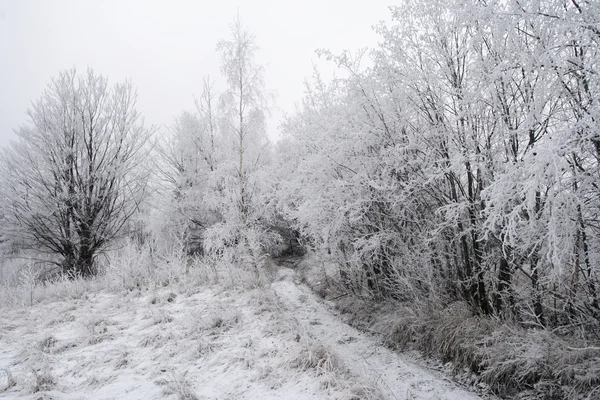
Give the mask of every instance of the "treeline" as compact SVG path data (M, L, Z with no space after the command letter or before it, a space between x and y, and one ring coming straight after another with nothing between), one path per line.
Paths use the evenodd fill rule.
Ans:
M258 48L254 36L238 18L231 25L231 38L218 43L216 50L221 62L221 73L229 87L222 93L215 93L213 80L206 78L194 112L183 112L170 128L147 127L136 107L137 94L130 82L110 86L107 79L90 69L83 75L72 69L59 74L27 112L28 122L16 130L17 140L4 150L1 158L0 195L1 243L5 257L21 257L42 267L39 276L67 275L73 277L89 277L100 273L98 257L112 249L126 246L129 240L150 248L153 254L181 253L191 255L207 255L239 267L259 268L270 245L278 243L278 233L267 228L272 224L274 210L267 195L272 192L273 182L263 178L273 152L266 133L265 118L272 99L264 84L264 68L255 61Z
M310 247L324 251L339 263L346 286L376 298L433 299L446 303L465 299L479 315L495 315L531 326L548 327L571 326L597 335L600 320L599 229L600 138L599 119L600 6L597 2L552 0L531 2L406 1L402 7L392 7L393 25L378 25L381 43L375 51L337 54L323 53L346 73L329 84L316 76L308 87L301 111L287 120L284 129L286 139L279 144L280 170L279 206Z

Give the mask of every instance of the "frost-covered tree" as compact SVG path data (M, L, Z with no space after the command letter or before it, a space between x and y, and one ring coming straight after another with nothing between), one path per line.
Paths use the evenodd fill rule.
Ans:
M279 208L305 237L305 242L337 260L348 286L377 295L442 297L467 301L476 313L500 315L538 325L557 324L579 318L587 324L599 320L597 259L600 254L597 226L598 149L597 136L599 78L595 67L599 60L597 7L594 3L551 0L525 4L518 2L409 1L391 9L393 24L376 28L383 38L378 48L368 54L373 59L369 68L360 68L360 56L324 54L345 72L329 85L318 79L308 85L303 107L284 124L285 138L280 147L280 170L291 170L279 187Z
M158 147L158 156L156 160L159 181L162 182L161 191L164 204L161 206L163 213L168 214L167 223L164 229L170 229L187 248L188 252L198 252L203 250L202 236L205 229L219 219L207 206L206 197L216 187L215 178L217 167L221 160L219 155L222 142L217 126L217 119L213 104L215 95L210 81L207 77L204 82L202 95L196 100L196 113L184 112L177 117Z
M592 266L598 252L596 222L598 202L594 195L597 179L597 152L596 140L598 107L597 98L599 79L593 67L599 60L597 5L592 2L545 1L532 4L510 3L495 7L491 15L495 24L481 34L485 44L488 61L486 65L495 80L496 108L508 161L497 165L496 178L484 194L489 206L486 210L486 229L501 240L503 253L507 258L505 278L510 278L515 270L528 278L534 290L533 310L538 323L547 324L550 315L556 324L562 318L570 319L577 316L600 316L596 289L599 276Z
M202 207L202 196L204 195L210 170L203 156L204 150L203 141L204 129L197 115L187 112L182 112L176 119L166 134L162 136L160 144L157 148L156 167L158 174L159 189L161 203L160 207L165 214L165 225L161 229L169 231L170 235L164 236L160 239L172 242L175 238L191 250L197 247L195 240L190 239L191 232L204 225L205 214ZM176 235L170 239L166 238L172 234Z
M266 221L265 205L268 201L264 195L270 184L265 170L270 158L270 145L266 132L265 117L268 111L269 99L264 80L264 67L257 62L256 57L258 49L254 35L245 27L238 15L231 26L231 38L218 43L217 50L221 60L221 70L229 86L220 99L221 118L220 123L223 146L220 150L224 157L216 168L215 176L219 183L218 190L213 190L209 200L213 209L221 215L222 220L210 229L207 247L214 250L226 247L237 247L241 254L250 254L253 259L264 249L269 236L263 228Z
M95 274L95 257L124 232L124 227L137 210L146 192L148 169L142 168L151 131L145 127L136 107L136 94L130 82L109 86L107 79L89 70L81 76L73 69L61 73L51 81L46 90L27 112L30 121L16 131L18 139L3 151L1 161L1 199L4 237L27 249L49 253L59 258L56 262L64 272L87 276Z
M166 225L161 229L170 228L185 242L189 250L207 252L240 264L248 263L254 266L276 237L268 227L273 215L271 192L275 181L268 168L271 156L271 148L266 132L265 116L268 112L269 95L264 82L264 68L256 60L258 48L254 35L244 26L238 16L231 25L231 39L219 41L216 49L221 61L221 71L228 85L222 94L215 93L213 82L206 78L203 83L203 91L195 100L195 112L185 112L178 116L160 146L157 167L164 191L162 211Z
M220 41L216 48L221 60L221 70L229 85L229 89L223 94L221 100L225 118L224 133L231 138L237 159L236 171L238 182L237 202L242 221L248 215L249 200L248 176L261 165L261 157L265 156L265 148L268 143L265 124L265 115L268 111L267 96L264 80L264 67L256 63L256 53L258 49L254 36L243 24L238 15L231 26L232 39Z

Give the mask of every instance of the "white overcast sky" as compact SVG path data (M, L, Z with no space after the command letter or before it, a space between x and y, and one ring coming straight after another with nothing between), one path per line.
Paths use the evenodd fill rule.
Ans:
M266 66L266 81L268 88L277 92L276 109L269 123L269 133L275 140L281 112L291 113L303 94L303 82L312 72L313 62L323 69L326 77L332 74L325 61L319 61L314 52L316 48L326 48L334 52L376 45L378 38L371 28L380 21L389 19L387 5L393 0L254 0L250 1L216 0L212 1L200 0L109 0L0 0L0 145L6 144L14 135L13 130L26 121L25 111L41 94L50 78L57 75L57 71L75 67L82 73L89 66L114 83L130 77L138 91L138 107L149 124L168 126L179 112L193 109L193 94L200 94L202 78L206 73L219 80L219 61L214 48L218 41L229 37L229 25L238 11L246 26L254 32L260 49L259 61Z

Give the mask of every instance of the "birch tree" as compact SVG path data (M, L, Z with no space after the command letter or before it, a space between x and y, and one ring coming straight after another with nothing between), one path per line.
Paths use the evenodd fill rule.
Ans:
M258 48L253 34L244 25L238 16L231 25L231 38L218 43L217 50L221 60L221 71L229 86L220 98L220 130L223 142L221 163L217 166L215 175L216 181L208 199L209 205L222 219L208 230L205 245L210 251L233 256L232 261L255 265L275 236L267 229L269 201L265 195L271 183L266 168L270 160L270 145L266 132L265 117L268 111L270 97L265 87L264 76L264 67L258 63L256 59Z
M266 134L265 116L268 111L268 97L265 87L263 66L259 65L256 60L256 54L258 50L254 35L243 24L238 15L231 25L231 39L218 42L217 51L221 59L221 70L229 85L229 89L221 96L221 101L225 119L224 134L231 138L237 159L235 168L237 177L237 209L242 222L245 223L248 217L251 192L250 192L248 176L260 166L268 141Z

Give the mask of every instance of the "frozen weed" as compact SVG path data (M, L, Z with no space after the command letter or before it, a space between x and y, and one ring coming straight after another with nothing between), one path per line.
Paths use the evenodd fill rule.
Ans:
M109 323L105 320L96 316L90 316L84 323L87 333L86 341L88 345L93 345L102 342L102 341L112 339L112 336L108 333L108 329Z
M196 346L192 349L191 356L192 359L198 359L204 357L209 354L214 352L218 346L216 344L200 339L196 342Z
M290 362L291 367L296 368L302 371L307 371L311 370L317 372L318 375L335 372L339 369L339 364L335 357L323 346L318 344L308 343L302 347L300 354Z
M151 255L148 248L139 249L134 245L130 243L122 248L107 255L107 261L100 266L102 273L107 285L110 289L117 290L125 289L130 290L147 286L150 278L153 274Z
M468 370L470 382L478 382L490 388L494 393L504 396L511 396L517 393L524 398L576 398L580 396L588 398L600 384L600 348L585 342L581 343L572 337L561 337L545 329L526 329L509 322L475 316L464 302L456 302L444 307L434 301L430 304L411 304L388 301L384 304L346 296L336 300L337 306L353 325L381 336L385 344L394 349L415 349L431 357L440 359L444 363L451 362L456 372Z
M95 375L94 375L90 377L85 381L85 386L88 387L96 387L100 385L102 383L99 378Z
M81 277L69 277L65 275L60 275L49 281L43 286L38 289L38 302L47 301L68 300L87 299L89 293L96 292L100 290L102 286L98 280L98 278L93 278L85 279Z
M170 395L175 394L179 400L199 400L199 398L193 391L189 382L186 378L187 372L181 373L173 372L171 375L171 379L163 379L156 382L158 385L163 387L163 391L165 395Z
M582 345L580 346L573 346L563 347L554 354L560 367L557 373L558 377L562 380L572 381L575 388L596 388L595 391L600 398L600 347L587 346Z
M152 323L153 325L164 324L169 323L173 321L173 317L165 311L161 309L157 310L159 311L152 311Z
M184 274L179 278L178 285L181 292L187 294L188 296L197 293L203 287L215 285L219 284L222 278L222 273L220 265L218 261L214 260L210 257L195 257L185 262L186 269Z
M40 392L48 391L52 389L56 384L56 380L49 367L45 366L39 370L32 369L33 379L31 383L30 392L34 394Z
M337 391L341 391L346 394L345 398L353 400L364 399L370 400L381 399L382 396L379 390L369 385L361 385L356 382L356 377L349 374L338 359L323 345L309 341L301 343L302 346L299 354L296 355L289 364L290 367L297 369L303 372L311 372L320 377L319 384L319 389L324 390L334 389Z
M155 334L145 335L138 344L142 347L150 347L148 346L160 347L163 343L163 336L159 333L153 333Z
M0 391L7 391L12 388L16 386L17 383L12 374L8 368L4 369L4 371L6 377L6 384L4 388Z
M166 297L166 302L171 303L173 303L177 297L177 295L175 293L171 292L169 292Z
M123 368L129 364L129 352L125 351L124 351L119 355L118 359L115 364L115 369L119 369Z
M226 332L230 330L235 326L241 322L242 317L238 310L222 310L218 313L214 312L210 315L208 317L204 322L205 329L209 330L211 334L216 335Z
M22 287L26 290L28 305L31 306L34 304L34 296L35 290L37 286L40 275L40 269L36 267L32 264L29 264L26 268L22 269L19 274L19 282Z
M183 319L183 320L187 335L190 336L194 335L195 336L200 335L206 328L204 321L205 317L202 310L198 310L195 306L189 310L191 311Z
M45 353L50 353L55 346L57 342L56 338L52 335L48 335L43 339L39 342L38 346L39 350L40 350Z
M383 396L379 390L371 386L367 386L353 385L348 390L348 400L379 400L383 399ZM406 398L409 399L409 397Z

